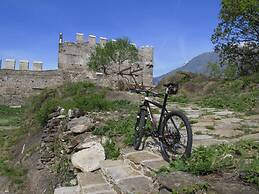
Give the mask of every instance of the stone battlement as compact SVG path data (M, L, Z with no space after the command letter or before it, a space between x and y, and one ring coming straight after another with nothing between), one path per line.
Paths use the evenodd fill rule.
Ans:
M30 70L35 71L42 71L43 69L43 62L39 61L33 61L32 64L32 69L29 68L29 61L27 60L19 60L19 69L16 69L16 60L14 59L5 59L4 62L4 66L0 69L13 70L19 70L26 71Z
M87 64L89 63L91 55L95 50L95 46L99 45L103 46L109 41L116 41L116 40L103 37L98 38L94 35L89 35L86 41L83 33L77 33L75 42L71 41L63 41L63 33L60 33L59 40L58 66L59 69L65 71L69 70L80 71L85 70L91 72ZM114 64L112 68L115 69L126 69L129 67L135 70L138 69L143 69L140 71L136 71L135 76L136 74L136 81L141 84L145 86L152 86L153 74L153 46L143 46L137 47L137 44L132 43L138 50L139 55L139 59L136 64L130 64L126 62L119 68ZM132 79L131 77L127 77L128 80Z
M66 43L64 44L70 43L85 44L89 44L90 46L103 45L109 41L116 41L116 39L109 39L105 37L99 37L99 38L96 36L91 34L87 36L86 40L85 38L85 35L82 33L76 33L75 40L74 42L68 41L64 41L63 38L63 33L60 33L59 39L59 43L61 44ZM153 48L152 46L148 45L146 45L138 47L137 44L133 43L130 44L134 45L137 48Z
M123 63L119 68L116 64L112 64L112 69L117 70L110 75L105 75L99 72L95 72L88 67L88 63L91 55L94 52L97 45L104 46L109 41L117 41L112 39L108 39L104 37L97 37L93 35L88 35L86 41L83 33L77 33L75 37L75 42L64 41L62 32L59 36L58 65L58 70L43 70L43 62L39 61L33 61L30 68L30 64L28 60L4 59L2 69L0 69L0 104L11 105L19 105L24 103L25 99L29 97L32 94L47 87L54 87L67 82L87 81L92 82L98 85L117 88L119 81L123 81L131 84L138 83L148 87L152 86L153 72L153 47L147 46L137 47L137 44L132 43L139 50L139 59L136 64L131 64L128 62ZM133 70L135 78L134 79L128 70ZM124 76L118 69L124 70ZM18 67L16 70L16 62Z

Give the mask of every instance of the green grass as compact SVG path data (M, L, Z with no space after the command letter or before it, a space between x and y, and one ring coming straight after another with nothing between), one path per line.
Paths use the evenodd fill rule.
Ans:
M99 111L104 111L125 110L129 109L133 106L129 101L125 100L109 100L105 97L109 92L113 92L108 88L98 87L91 83L85 82L79 82L77 83L69 83L61 86L56 89L47 89L43 91L40 95L35 96L27 103L26 108L26 113L32 117L31 120L36 120L42 126L46 124L49 114L55 110L59 105L67 110L69 109L78 108L84 112Z
M214 95L208 96L198 101L198 105L199 105L202 107L207 107L223 109L228 109L233 110L239 112L244 112L251 111L256 105L257 99L259 95L259 92L258 94L255 92L250 92L252 93L248 93L238 94L240 93L233 94L229 94L219 93Z
M114 160L118 158L120 154L120 150L117 146L115 142L112 140L108 141L110 140L106 141L103 145L105 152L106 159L110 159Z
M113 139L122 138L123 143L127 145L132 145L133 143L134 131L134 127L136 119L136 116L133 114L127 118L121 119L118 121L111 120L107 122L106 123L103 127L96 128L93 132L96 135L104 135Z
M190 102L189 98L187 96L183 95L172 95L174 96L169 96L168 102L171 103L180 103L185 104Z
M213 173L218 172L226 171L236 173L238 173L243 181L257 185L259 188L259 143L250 141L243 141L235 144L226 144L216 145L208 147L200 147L194 150L190 158L185 160L180 159L176 160L171 163L169 168L162 168L159 172L169 172L174 170L178 170L182 171L189 172L196 175L204 175Z
M18 188L22 185L26 171L19 163L14 163L14 161L16 161L13 157L11 153L11 151L16 143L27 133L27 129L22 127L21 128L21 123L23 111L23 109L19 108L11 108L7 106L0 106L0 154L0 175L8 177L14 184L14 186Z
M205 97L200 97L198 103L201 107L208 107L233 110L239 112L254 112L253 108L254 109L258 103L259 95L259 90L257 85L259 84L259 74L255 74L251 76L245 76L235 80L220 80L213 85L211 85L212 91L208 93Z

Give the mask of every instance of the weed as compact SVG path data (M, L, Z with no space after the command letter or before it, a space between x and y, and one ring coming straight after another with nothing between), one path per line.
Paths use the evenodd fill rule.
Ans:
M200 131L197 131L193 133L196 135L200 135L204 134Z
M213 130L215 130L215 127L213 126L206 126L206 129Z
M176 95L174 96L170 96L168 100L168 102L172 102L181 103L185 104L189 102L189 100L187 96L183 95L178 95L180 96Z
M175 160L170 163L170 167L166 169L160 169L164 172L168 172L172 170L178 170L182 171L189 172L196 175L204 175L209 174L215 172L220 172L226 170L235 172L239 172L241 179L247 182L257 184L255 185L259 186L259 143L250 141L242 141L237 143L228 145L227 144L215 145L208 147L199 147L194 150L192 156L188 159L184 160L180 159Z
M207 191L209 188L209 184L205 183L203 184L195 184L189 187L184 187L180 189L178 189L172 190L172 194L190 194L197 193L199 191Z
M111 141L106 141L103 146L104 147L106 159L110 159L114 160L118 158L120 154L120 149L118 148L113 140L109 140Z
M198 120L190 120L190 124L194 124L198 123Z
M118 121L111 120L109 121L103 126L95 129L93 132L96 135L104 135L110 137L110 138L123 137L123 140L124 144L128 145L132 145L133 143L134 132L135 116L132 116L132 115L127 118L122 119Z

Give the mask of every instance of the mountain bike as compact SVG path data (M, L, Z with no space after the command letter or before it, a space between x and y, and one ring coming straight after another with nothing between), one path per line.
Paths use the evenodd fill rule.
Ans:
M135 150L143 150L145 145L145 140L150 136L159 144L161 153L164 159L169 162L174 159L179 158L186 158L191 155L192 145L192 131L190 123L184 113L180 111L176 110L169 112L166 107L169 95L176 95L179 87L177 83L170 83L163 86L166 88L164 94L157 93L153 91L149 90L141 89L135 89L134 92L144 94L145 98L143 102L140 106L140 109L137 115L137 120L135 126L134 142L134 146ZM151 110L151 106L156 106L161 110L159 120L158 123ZM162 104L155 100L150 99L149 96L158 97L164 97Z

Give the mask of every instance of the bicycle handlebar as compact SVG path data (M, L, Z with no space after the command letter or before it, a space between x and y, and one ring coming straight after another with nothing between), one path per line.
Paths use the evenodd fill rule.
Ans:
M152 95L154 97L163 97L164 95L160 93L154 92L149 90L141 89L134 89L130 91L138 93L143 93L147 96Z

